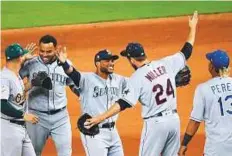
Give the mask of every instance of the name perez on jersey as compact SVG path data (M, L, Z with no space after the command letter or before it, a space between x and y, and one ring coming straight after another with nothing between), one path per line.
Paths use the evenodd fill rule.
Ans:
M95 86L94 89L93 97L95 97L95 98L99 96L108 95L110 94L113 95L119 96L119 88L115 87L110 87L100 88L99 86Z
M162 75L166 74L167 73L165 67L164 66L161 66L157 67L157 68L153 70L148 72L145 77L151 82L155 79Z
M222 93L230 91L232 91L232 84L230 83L221 83L223 84L219 84L212 86L211 85L211 89L214 94L217 93Z

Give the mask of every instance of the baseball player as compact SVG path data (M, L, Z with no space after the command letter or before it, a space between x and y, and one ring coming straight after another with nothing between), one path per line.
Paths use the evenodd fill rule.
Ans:
M112 55L112 53L106 49L98 52L95 56L94 62L96 67L96 72L80 72L68 64L63 55L63 52L58 53L58 57L62 63L64 69L72 79L76 85L80 87L80 91L81 109L83 114L86 113L90 114L91 116L95 116L101 114L109 109L115 101L119 99L124 93L124 89L126 88L127 82L126 78L117 74L113 73L114 71L115 60L119 58L117 55ZM122 143L115 125L118 115L115 115L103 121L99 126L100 130L99 134L93 136L85 135L81 133L81 139L87 156L124 156L122 145Z
M19 44L12 44L7 47L5 51L6 59L6 65L1 71L1 156L35 156L35 152L30 139L27 133L25 126L25 121L34 124L38 123L39 119L37 116L26 112L24 86L23 82L18 73L22 62L24 61L27 56L25 55L31 55L27 52L32 52L22 48Z
M28 105L28 111L35 114L40 117L40 122L35 125L31 124L27 124L27 129L33 145L37 156L41 155L41 153L48 137L51 136L55 144L58 156L71 156L72 151L71 146L71 140L72 138L70 121L66 105L67 105L66 91L65 88L66 85L70 86L70 88L75 89L74 83L68 77L63 70L58 64L56 56L57 45L57 41L52 35L46 35L40 38L39 45L39 56L36 57L28 61L26 61L20 71L20 76L23 78L27 77L30 81L40 72L46 72L50 77L52 81L53 86L51 90L48 90L44 88L35 86L29 90Z
M189 19L190 32L189 37L180 52L170 56L168 56L160 60L149 61L141 44L137 43L129 43L124 51L121 52L121 55L127 57L128 61L134 68L136 70L128 80L131 87L128 88L127 93L120 99L106 112L96 117L89 119L85 122L86 128L89 128L114 115L127 108L134 106L137 102L138 99L142 106L142 115L144 122L140 145L140 150L139 155L142 156L163 156L176 156L180 145L180 123L176 108L176 96L175 76L185 65L186 60L190 58L195 38L196 28L198 18L198 14L194 11L193 17Z
M213 78L203 83L198 85L195 91L195 94L193 102L193 108L189 122L179 151L179 155L184 156L187 149L187 146L191 139L197 131L201 121L205 121L206 140L204 150L204 156L232 156L232 130L231 132L232 124L232 78L230 77L229 68L230 59L226 52L220 50L216 50L216 51L206 54L206 57L209 61L209 65L208 69Z

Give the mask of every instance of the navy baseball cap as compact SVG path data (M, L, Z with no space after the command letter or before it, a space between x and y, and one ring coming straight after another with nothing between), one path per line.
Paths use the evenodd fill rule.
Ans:
M28 53L28 50L23 49L21 45L17 43L16 43L9 45L5 50L5 55L7 60L11 60L16 58L20 58L19 57L24 55L24 54Z
M126 49L120 52L121 56L128 57L139 57L146 56L145 51L144 53L144 49L143 47L140 43L132 42L133 43L129 43L126 48Z
M224 67L227 68L228 68L230 61L229 57L225 51L219 50L217 50L210 53L208 53L207 52L206 57L213 65L216 69L220 69Z
M97 62L101 61L102 60L116 60L120 57L117 55L112 55L112 54L109 50L105 49L100 51L95 55L95 57L94 61Z

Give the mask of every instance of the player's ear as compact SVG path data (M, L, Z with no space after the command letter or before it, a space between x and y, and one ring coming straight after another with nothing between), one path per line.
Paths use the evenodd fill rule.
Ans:
M212 69L212 65L210 61L208 64L208 70L210 73Z
M18 59L21 64L24 62L24 59L21 55Z
M209 66L210 71L214 71L215 69L212 63L210 61Z
M100 66L100 62L99 61L95 63L95 66L98 67Z
M59 45L54 46L53 44L54 50L57 52L60 48L61 50L61 46Z
M135 64L135 60L136 61L134 58L130 58L131 63Z

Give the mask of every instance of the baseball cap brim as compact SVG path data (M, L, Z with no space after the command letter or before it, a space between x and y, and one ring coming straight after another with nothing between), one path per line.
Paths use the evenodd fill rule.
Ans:
M212 60L213 54L211 53L207 53L206 56L206 57L210 62Z
M124 57L128 56L128 54L126 50L122 50L120 53L120 55Z
M116 60L120 57L116 55L111 55L110 57L109 55L105 57L95 61L108 60Z
M108 59L112 60L116 60L120 57L117 55L113 55Z

